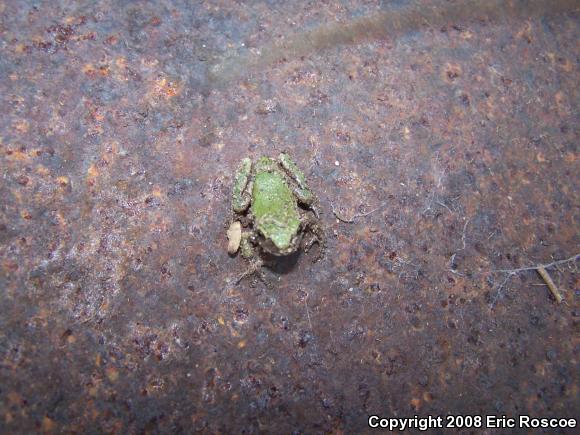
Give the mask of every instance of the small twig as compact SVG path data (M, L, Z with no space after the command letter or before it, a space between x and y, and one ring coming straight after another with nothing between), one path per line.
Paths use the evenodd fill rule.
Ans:
M449 272L455 275L462 276L460 277L465 277L465 274L463 274L452 269L448 269Z
M470 219L467 219L464 225L463 231L462 234L462 239L463 247L459 250L465 250L466 246L466 232L467 226L469 223Z
M308 295L307 295L304 300L305 305L306 309L306 312L309 325L311 332L313 332L312 324L311 321L308 307L307 302Z
M470 219L467 219L464 225L461 239L463 244L462 248L458 249L457 250L450 258L449 261L449 267L448 271L452 273L456 274L460 276L465 276L454 269L453 268L455 258L458 252L466 249L466 232L467 226L469 223Z
M562 302L563 298L557 287L554 283L549 274L544 267L540 266L537 269L537 271L544 280L546 283L549 289L552 293L557 302L560 303Z
M354 214L351 218L346 218L341 216L336 210L334 206L335 205L331 203L331 205L332 211L335 217L340 221L344 223L354 223L355 219L368 216L369 215L381 209L383 206L378 207L368 212L364 213L358 213Z
M494 230L492 233L491 232L487 238L487 240L491 239L495 234L497 231L498 230Z
M501 295L501 291L509 279L513 276L521 272L534 270L538 272L545 282L558 303L562 302L563 297L551 278L546 269L568 263L575 262L580 259L580 253L566 259L560 260L545 264L541 264L534 266L512 269L493 270L489 273L506 273L507 276L497 289L496 296L490 305L492 307Z
M580 253L569 258L552 262L552 263L536 265L537 266L532 266L514 269L494 270L490 271L493 273L517 273L525 271L534 270L538 270L538 268L542 267L545 269L570 262L574 262L580 259Z

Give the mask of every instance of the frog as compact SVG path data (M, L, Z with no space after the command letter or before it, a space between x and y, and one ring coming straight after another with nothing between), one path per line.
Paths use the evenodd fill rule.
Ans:
M248 156L242 159L235 173L232 191L232 214L228 231L228 253L233 256L239 252L244 259L250 262L250 269L239 278L238 282L246 276L256 273L264 280L264 276L261 269L267 259L281 260L302 250L306 252L316 243L320 248L314 261L318 261L323 255L325 247L325 238L318 211L319 201L308 185L304 174L287 152L282 152L275 158L261 155L254 163Z

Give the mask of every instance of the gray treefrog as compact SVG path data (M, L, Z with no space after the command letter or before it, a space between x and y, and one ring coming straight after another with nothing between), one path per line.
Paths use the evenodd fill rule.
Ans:
M232 196L232 217L228 233L228 251L232 256L240 249L242 257L252 262L252 267L240 279L252 273L261 273L264 258L269 255L279 257L290 255L302 248L306 251L316 242L320 246L319 257L324 253L325 238L315 207L318 200L308 187L303 173L286 153L281 153L277 159L263 156L254 163L248 158L243 158L235 175Z

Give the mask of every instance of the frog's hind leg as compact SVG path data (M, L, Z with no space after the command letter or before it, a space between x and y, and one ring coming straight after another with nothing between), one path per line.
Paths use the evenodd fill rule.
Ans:
M250 262L250 265L246 271L240 275L236 281L236 285L240 283L245 278L255 275L268 287L270 288L271 286L262 270L263 262L257 253L252 241L252 235L248 232L243 232L241 236L240 247L241 256Z
M314 213L310 212L304 215L304 217L302 221L303 227L306 234L302 241L302 246L305 252L308 252L315 243L319 246L319 251L313 261L316 262L322 258L325 252L326 246L326 239L324 231L319 220Z
M263 265L261 260L255 260L257 261L252 261L248 269L240 275L236 281L236 284L238 284L245 278L254 275L258 275L258 276L262 281L264 278L263 273L261 269Z
M272 284L268 280L262 268L264 266L263 261L259 259L251 262L249 268L245 272L240 275L236 281L236 286L244 279L251 276L256 275L268 288L272 288Z

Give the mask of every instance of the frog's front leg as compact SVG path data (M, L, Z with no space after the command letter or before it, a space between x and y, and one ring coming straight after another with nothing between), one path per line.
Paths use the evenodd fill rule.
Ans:
M232 197L232 207L235 213L242 213L249 207L251 200L251 182L250 178L252 167L251 159L245 157L241 162L239 167L236 172L234 182Z
M294 193L299 202L309 207L314 203L314 195L307 186L306 179L303 173L289 156L287 153L281 153L278 158L281 165L284 169L289 177L297 184L293 187Z
M255 253L255 249L251 239L253 235L249 232L243 232L241 235L240 246L241 256L247 260L251 260L252 258L256 257Z
M319 253L313 261L314 262L318 261L324 254L326 246L326 241L325 234L319 219L311 212L306 212L302 218L301 223L305 233L309 233L303 238L302 246L305 252L308 252L314 243L319 244Z

